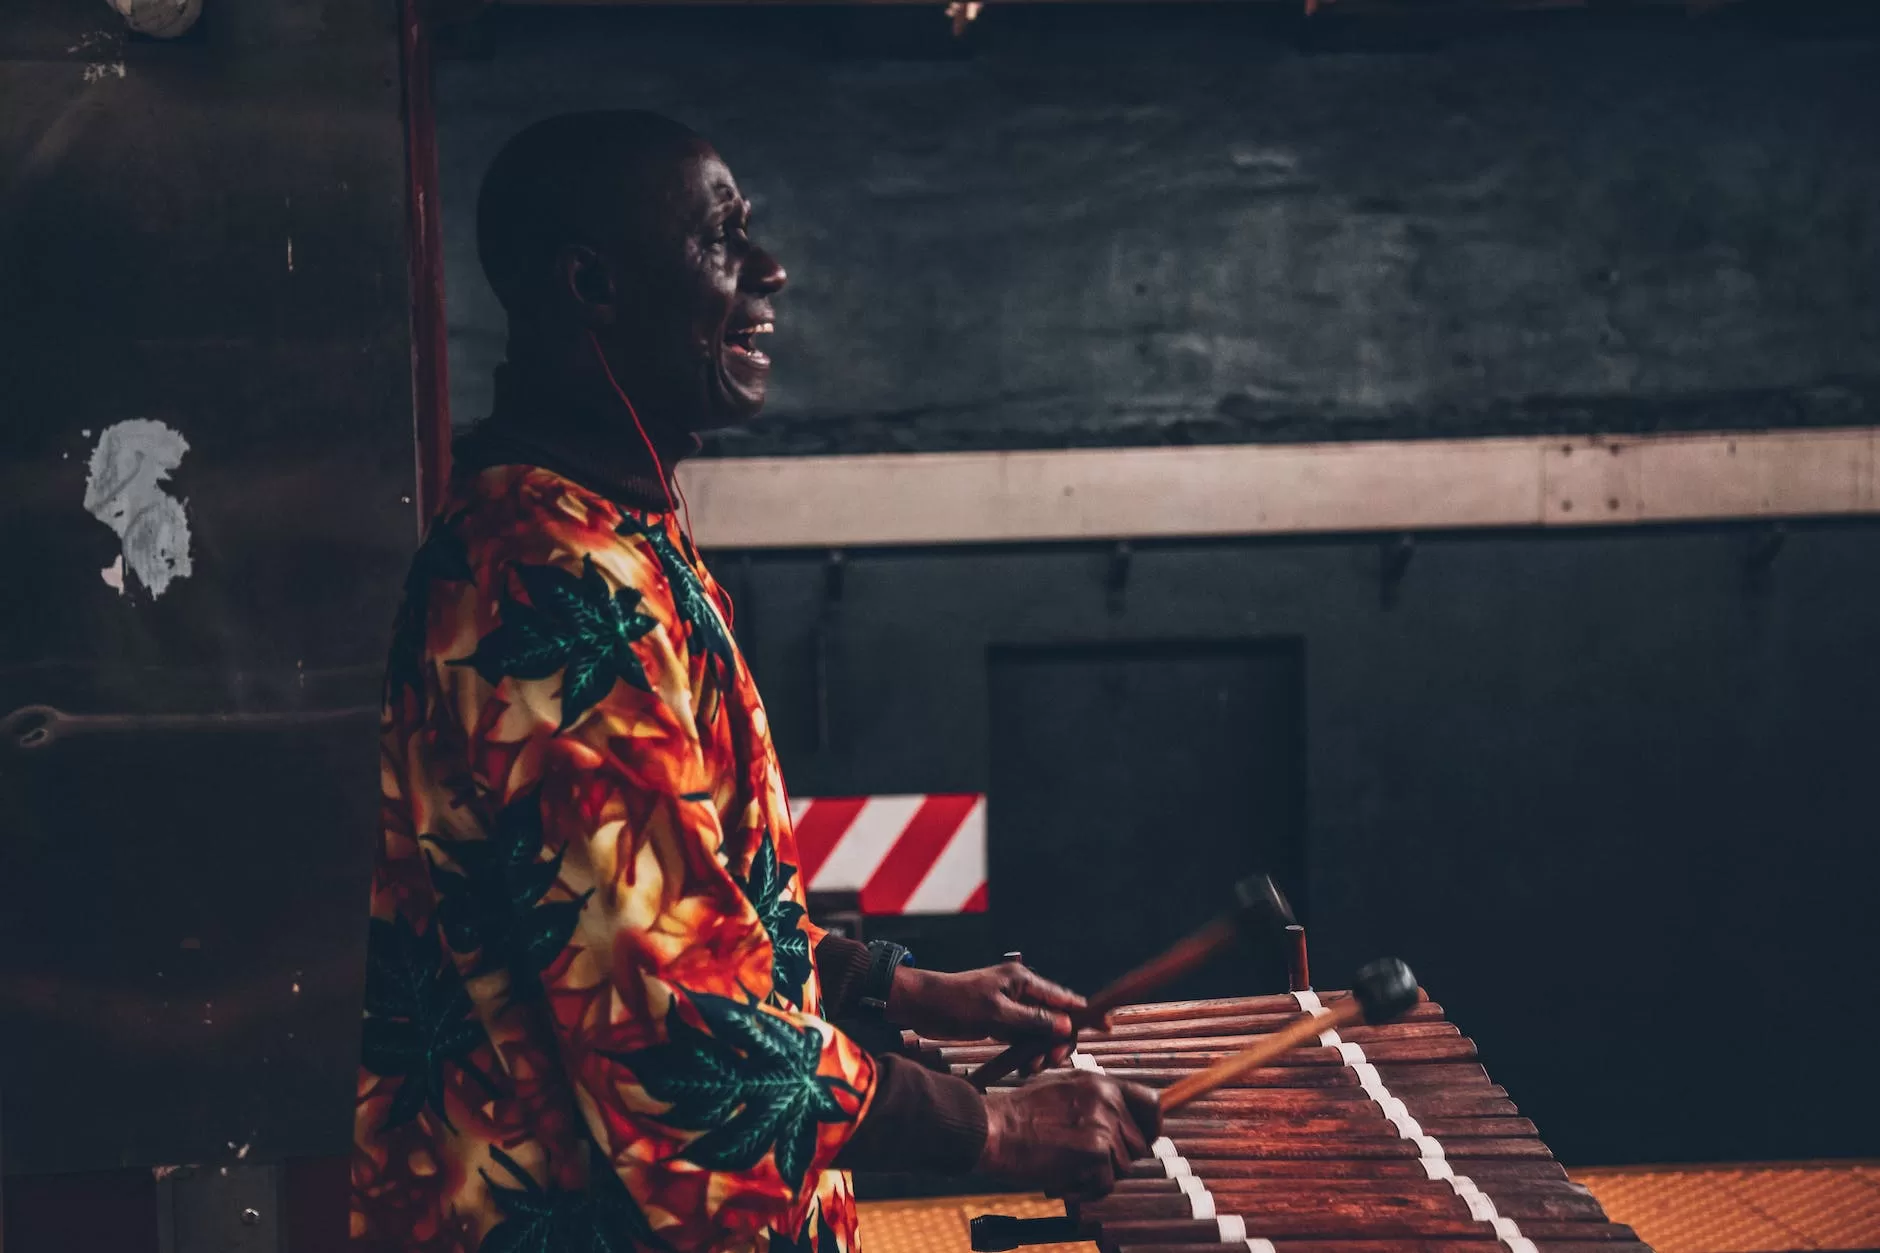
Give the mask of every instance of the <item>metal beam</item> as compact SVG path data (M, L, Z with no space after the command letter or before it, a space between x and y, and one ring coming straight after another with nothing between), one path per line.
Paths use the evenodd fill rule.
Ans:
M690 463L680 471L700 545L718 549L845 548L873 546L1595 526L1875 514L1880 427L1745 434L1717 433L1603 438L1545 437L1282 445L708 460Z

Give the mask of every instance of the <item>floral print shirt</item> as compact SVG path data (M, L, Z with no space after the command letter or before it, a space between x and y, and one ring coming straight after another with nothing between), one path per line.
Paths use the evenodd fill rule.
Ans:
M388 671L382 729L382 823L371 893L368 973L352 1164L351 1226L356 1248L447 1253L624 1253L632 1249L858 1253L850 1182L830 1165L871 1103L877 1063L818 1016L817 929L808 923L786 796L761 701L730 631L730 606L669 514L634 511L542 468L499 466L459 477L412 565Z

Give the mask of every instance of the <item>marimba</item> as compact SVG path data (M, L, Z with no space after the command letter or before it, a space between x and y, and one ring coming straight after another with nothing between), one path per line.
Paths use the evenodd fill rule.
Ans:
M1209 1253L1207 1246L1231 1245L1242 1253L1644 1253L1632 1229L1612 1222L1586 1188L1572 1182L1504 1089L1491 1081L1469 1040L1447 1021L1440 1005L1425 999L1390 1024L1333 1030L1169 1114L1151 1160L1137 1162L1108 1198L1088 1203L1067 1202L1065 1219L1015 1219L990 1214L974 1223L974 1248L989 1252L1025 1244L1095 1239L1105 1253ZM1344 1000L1346 993L1302 991L1281 995L1137 1005L1115 1011L1112 1030L1083 1036L1072 1063L1161 1089L1259 1042L1261 1037ZM995 1041L964 1045L920 1040L922 1057L964 1075L1001 1051Z

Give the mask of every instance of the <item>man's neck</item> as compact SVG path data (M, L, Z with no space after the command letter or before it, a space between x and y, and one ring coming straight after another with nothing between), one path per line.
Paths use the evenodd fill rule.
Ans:
M579 396L562 374L524 360L505 363L495 373L495 396L491 414L465 441L464 455L479 465L520 462L542 466L631 506L644 509L667 509L672 493L670 478L680 460L697 450L698 441L688 433L677 439L664 438L651 422L642 434L626 406L618 401L603 405Z

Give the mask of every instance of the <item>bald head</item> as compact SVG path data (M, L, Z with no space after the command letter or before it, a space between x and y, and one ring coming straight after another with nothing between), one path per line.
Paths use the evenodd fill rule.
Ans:
M781 265L750 238L750 207L723 161L705 140L675 121L647 112L609 111L561 115L534 124L507 142L485 176L478 203L478 251L485 273L509 316L511 361L522 357L559 390L579 392L606 408L623 391L648 424L677 447L697 432L749 420L763 406L770 362L758 343L774 322L771 298L785 283Z
M564 249L579 246L610 253L646 229L655 202L670 193L670 184L682 161L710 146L682 124L652 112L616 110L566 114L539 121L508 140L483 178L477 205L478 257L493 289L512 317L530 314L554 280L555 260Z

